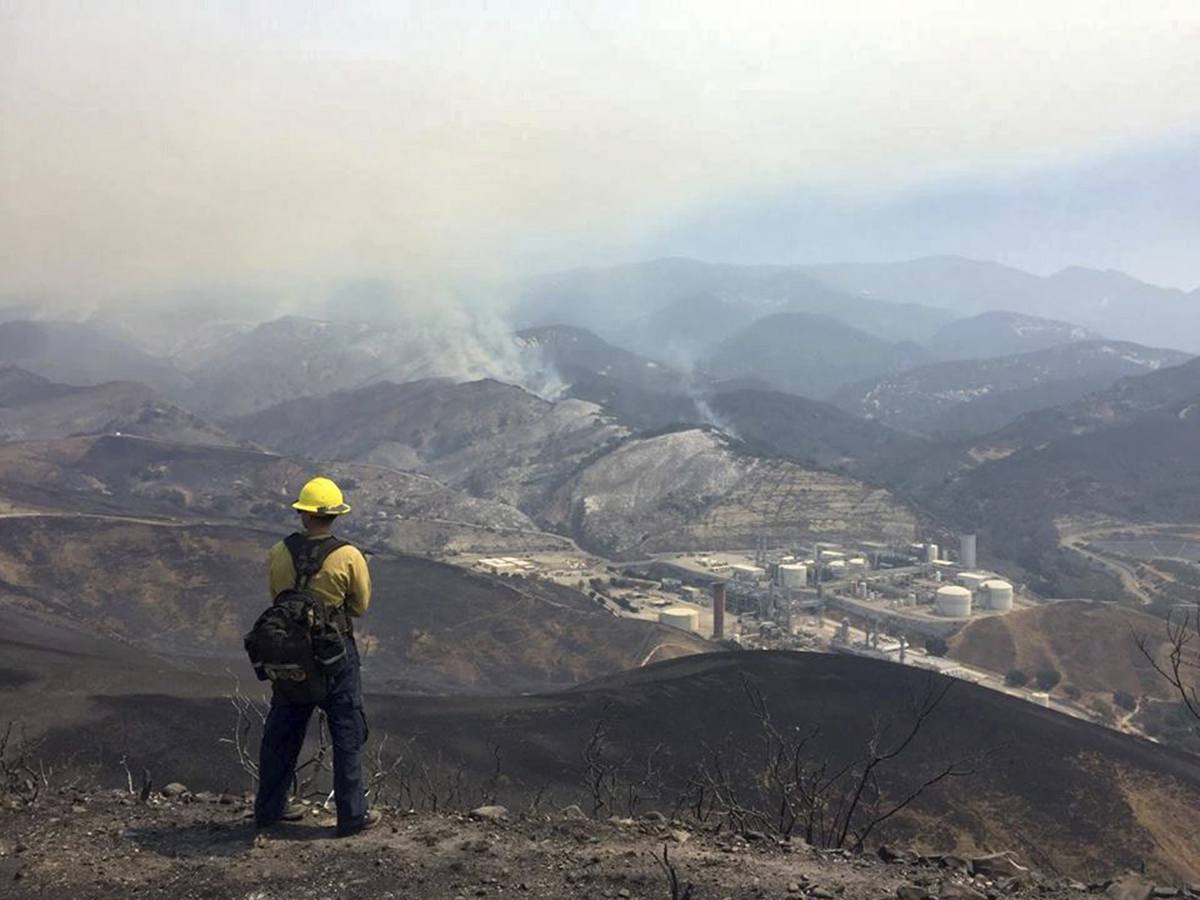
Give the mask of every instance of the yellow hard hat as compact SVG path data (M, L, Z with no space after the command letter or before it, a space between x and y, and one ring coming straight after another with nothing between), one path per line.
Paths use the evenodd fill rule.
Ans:
M342 515L350 512L351 507L345 503L342 492L332 480L324 477L316 477L307 482L300 491L299 498L291 507L296 510L321 515Z

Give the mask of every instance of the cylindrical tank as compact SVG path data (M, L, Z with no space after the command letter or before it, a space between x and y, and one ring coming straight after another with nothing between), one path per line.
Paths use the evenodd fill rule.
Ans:
M807 567L803 564L789 563L778 566L779 585L785 588L802 588L806 586L808 573Z
M977 546L976 534L966 534L961 536L960 541L960 565L965 568L974 568L977 564L976 556Z
M1014 592L1011 584L1002 580L995 579L984 582L981 590L986 593L988 609L1004 612L1012 611L1013 605Z
M927 563L932 563L939 560L940 549L938 545L934 543L929 543L924 546L924 561Z
M948 585L938 589L936 593L936 610L941 615L953 618L965 618L971 615L972 593L967 588L954 585Z
M832 579L839 579L845 577L847 567L844 560L835 560L827 564L828 575Z
M820 555L822 560L826 562L845 560L845 553L840 551L828 550L823 550Z
M863 557L852 557L847 562L847 570L852 575L864 574L868 569L868 561Z
M668 625L694 632L698 630L699 618L698 611L687 607L671 607L660 611L659 620L660 624Z

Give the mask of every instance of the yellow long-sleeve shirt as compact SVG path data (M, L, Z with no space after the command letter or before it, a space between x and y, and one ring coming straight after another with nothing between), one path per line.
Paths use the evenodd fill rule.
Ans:
M367 611L371 597L371 583L369 570L365 557L357 548L347 545L332 552L326 559L322 568L312 579L307 587L334 608L344 606L351 616L361 616ZM290 553L282 541L272 547L268 559L268 575L269 589L272 599L281 591L294 587L296 576L295 568Z

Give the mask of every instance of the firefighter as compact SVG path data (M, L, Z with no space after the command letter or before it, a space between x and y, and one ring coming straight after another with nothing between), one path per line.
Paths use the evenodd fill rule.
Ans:
M366 559L358 549L332 534L337 518L350 512L340 489L330 478L316 477L304 485L293 507L299 514L302 530L272 547L268 560L268 579L271 596L302 587L327 604L329 617L345 641L346 664L329 677L324 699L319 702L289 702L275 692L265 726L260 752L259 787L255 807L255 822L261 827L302 818L304 808L287 804L297 762L313 710L319 706L326 713L333 750L334 786L338 836L350 836L378 825L381 813L367 808L360 755L369 733L361 693L360 659L354 638L352 620L366 613L371 599L371 583ZM304 580L296 574L311 565L316 573Z

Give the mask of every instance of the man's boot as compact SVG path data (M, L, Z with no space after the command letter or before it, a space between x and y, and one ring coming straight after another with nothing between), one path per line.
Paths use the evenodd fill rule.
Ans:
M290 803L278 820L267 822L256 820L256 827L261 828L267 828L282 822L298 822L303 820L308 808L298 803Z
M353 828L338 831L338 837L349 837L374 828L380 824L382 820L382 815L377 809L371 809L366 813L362 822Z

